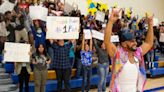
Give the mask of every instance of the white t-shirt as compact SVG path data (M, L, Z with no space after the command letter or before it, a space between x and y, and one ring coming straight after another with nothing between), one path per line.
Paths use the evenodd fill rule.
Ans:
M139 70L138 71L139 64L136 60L137 59L138 60L136 57L135 59L136 63L133 64L129 62L131 61L128 60L125 65L124 65L122 70L118 76L117 82L118 84L118 88L119 92L136 92L137 88L136 90L137 86L137 81Z

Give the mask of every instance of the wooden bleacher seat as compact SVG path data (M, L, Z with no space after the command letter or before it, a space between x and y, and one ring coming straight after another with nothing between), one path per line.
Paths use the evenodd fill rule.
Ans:
M164 61L158 61L158 67L160 68L164 67Z
M52 80L56 79L56 75L55 70L48 70L48 75L47 80ZM72 69L72 72L71 77L75 77L76 73L76 69ZM34 81L34 76L32 71L30 74L30 81Z

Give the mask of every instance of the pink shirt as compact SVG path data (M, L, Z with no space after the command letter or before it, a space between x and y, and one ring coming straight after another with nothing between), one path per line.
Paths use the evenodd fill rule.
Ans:
M122 47L118 47L120 48L117 48L117 50L115 54L115 56L116 57L112 58L112 76L110 86L110 90L111 88L112 92L121 92L118 83L119 76L120 74L123 70L123 68L126 64L128 60L128 54ZM142 55L142 51L141 47L138 47L136 51L134 53L134 58L135 56L138 60L139 65L138 69L139 73L138 74L136 86L136 90L140 91L138 92L143 92L145 83L146 83L146 74L144 66L144 59Z

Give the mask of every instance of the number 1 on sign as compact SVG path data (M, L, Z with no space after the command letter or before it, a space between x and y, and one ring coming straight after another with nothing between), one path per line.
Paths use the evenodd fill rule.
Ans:
M62 28L65 29L64 33L68 32L66 30L66 25Z

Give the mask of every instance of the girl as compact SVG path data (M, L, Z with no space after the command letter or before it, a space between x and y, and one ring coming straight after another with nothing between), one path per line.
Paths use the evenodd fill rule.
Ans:
M82 69L83 67L82 73L83 71L82 78L83 76L82 87L82 92L84 92L86 89L86 92L88 92L90 88L90 81L92 73L92 65L91 67L92 63L92 37L90 40L90 48L89 46L86 42L84 45L85 38L84 40L84 34L83 36L82 45L82 49L80 53L81 55ZM85 50L84 48L85 46Z
M38 47L39 43L43 43L41 44L45 45L45 39L46 35L45 28L43 26L43 22L40 20L34 20L34 27L32 27L32 30L35 41L35 47Z
M51 61L47 53L44 45L43 44L39 44L37 48L36 49L36 53L33 57L32 63L34 64L34 72L35 86L35 92L45 92L45 88L47 77L47 65L49 65Z

